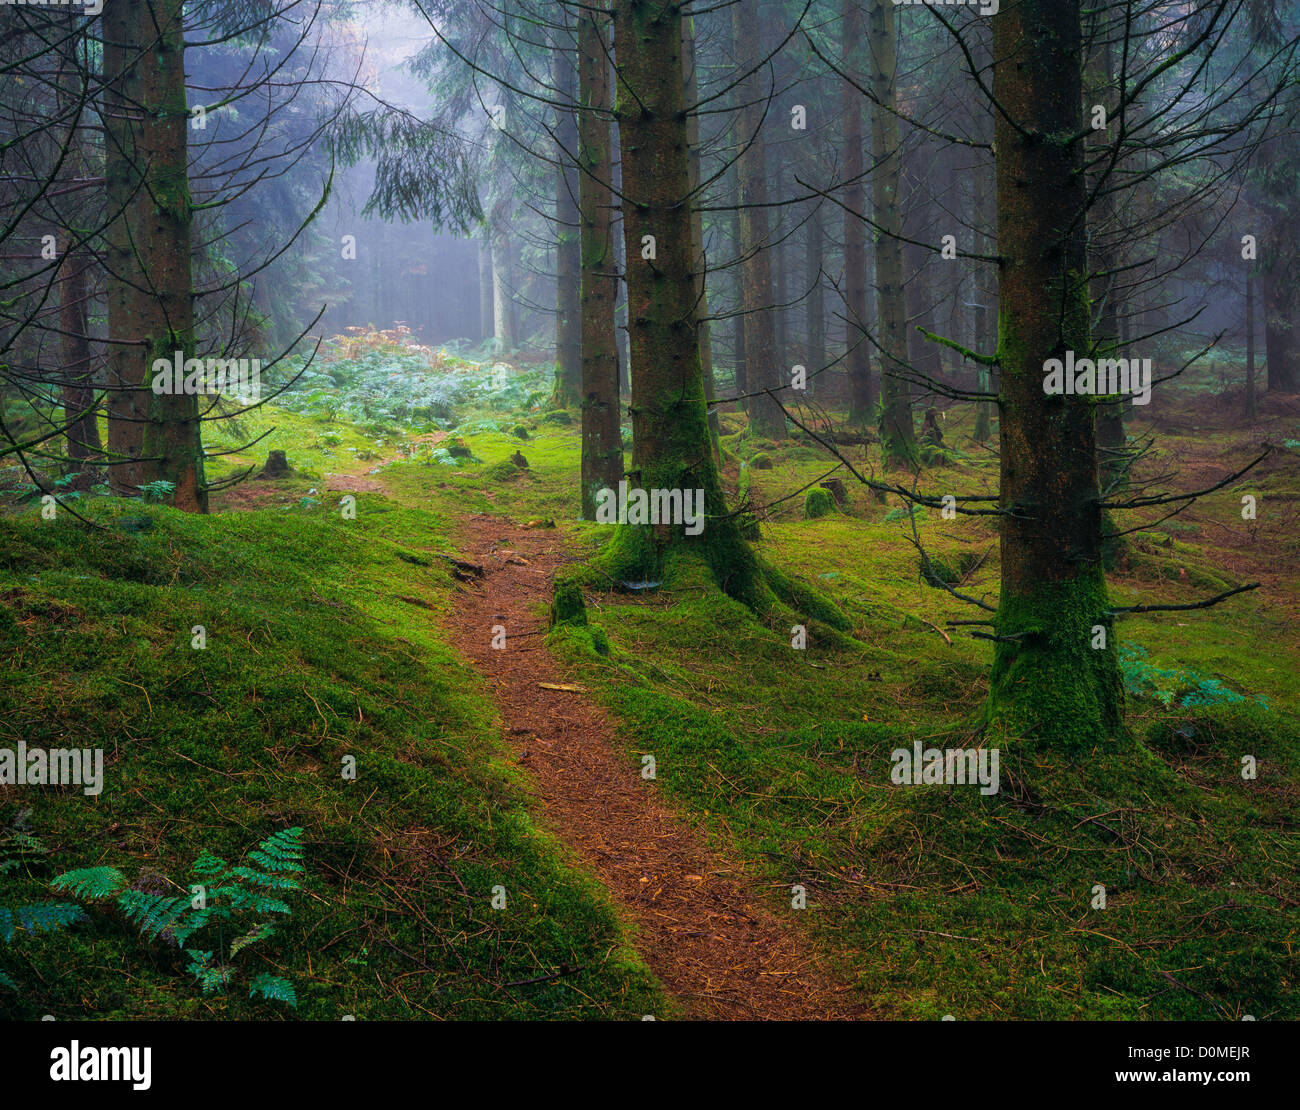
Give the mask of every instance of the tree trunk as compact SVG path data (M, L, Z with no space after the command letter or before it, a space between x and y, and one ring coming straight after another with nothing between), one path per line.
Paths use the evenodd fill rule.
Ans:
M977 261L974 265L974 349L978 354L991 355L997 342L989 324L995 315L990 310L995 293L988 279L989 264ZM990 238L982 230L991 225L988 208L991 192L988 188L989 167L982 161L973 169L973 201L974 253L985 255L989 254ZM984 443L990 438L992 403L982 399L976 403L975 423L973 437L977 443ZM988 392L991 386L989 368L982 363L977 363L977 390Z
M60 313L62 384L61 388L70 472L81 472L83 461L98 457L102 449L96 412L88 411L95 399L88 326L86 273L90 257L83 251L73 251L69 242L60 264ZM66 156L61 177L70 185L80 180L84 171L82 138L78 129L75 108L77 89L76 69L69 56L61 62L59 74L59 100L61 111L73 113L65 143ZM74 219L69 222L75 226L79 221Z
M109 212L121 212L109 229L107 250L110 404L110 450L130 462L113 468L112 488L124 494L156 480L172 483L174 506L189 511L207 512L198 396L173 389L158 394L151 389L154 360L193 359L196 351L192 297L191 244L192 205L189 188L182 0L139 0L135 3L106 5L103 17L107 120L106 171Z
M1255 323L1254 300L1254 280L1252 270L1248 267L1246 272L1245 291L1246 370L1245 377L1245 412L1247 420L1254 422L1257 418L1257 405L1255 371Z
M492 245L491 250L494 312L494 346L497 354L506 354L516 348L515 317L512 293L509 236L503 205L499 205L493 212L492 225Z
M618 60L618 115L623 166L623 206L633 383L634 485L645 490L702 490L707 521L698 537L688 536L681 525L623 526L618 533L619 550L613 553L622 573L659 574L668 548L697 544L726 592L755 604L764 585L757 562L727 510L711 451L696 321L697 290L692 255L690 184L682 60L681 4L676 0L615 0L615 53ZM658 249L653 261L642 258L642 240L653 235Z
M689 113L687 117L688 161L692 194L692 254L696 275L698 315L697 329L706 398L709 408L709 426L715 461L721 467L721 455L719 439L719 420L715 401L716 397L707 293L707 263L704 250L703 223L697 190L701 187L699 117L692 111L698 98L698 83L693 18L685 15L682 20L683 36L683 63L685 75L684 98Z
M740 0L732 7L733 37L739 72L755 71L738 85L737 93L741 105L738 114L740 147L738 166L740 185L743 301L748 391L771 390L752 397L749 406L751 432L757 437L780 440L786 437L785 416L773 393L783 385L777 361L772 293L771 255L768 234L766 149L761 129L764 113L762 81L758 71L758 12L753 0Z
M480 327L480 340L485 343L493 339L495 335L493 272L491 254L491 230L485 226L478 240L479 307Z
M596 0L579 15L579 93L582 109L579 119L579 166L580 170L582 434L581 491L583 519L594 520L596 492L602 488L617 489L624 472L619 399L619 374L615 324L615 305L618 281L613 226L611 123L612 105L608 41L608 18L604 12L591 9L602 6L602 0Z
M735 301L737 312L732 321L733 331L735 394L743 398L748 392L748 374L745 339L744 296L743 274L738 264L732 268L735 284ZM732 190L729 202L732 207L730 223L731 237L736 258L740 258L743 253L743 237L741 224L739 173L737 167L732 174ZM750 403L747 398L740 403L746 411L750 411ZM740 142L738 128L736 138L737 146Z
M1018 127L998 113L996 123L1000 319L999 329L1002 405L1000 431L1001 585L988 707L989 722L1014 734L1077 750L1101 743L1121 732L1122 691L1102 561L1093 401L1089 396L1045 394L1044 362L1090 349L1083 158L1083 144L1070 138L1082 131L1080 0L1021 0L1002 10L994 22L994 96ZM1098 624L1106 631L1105 647L1093 648Z
M1293 245L1273 236L1270 240L1270 258L1260 273L1264 314L1267 378L1268 392L1294 392L1300 389L1300 285L1290 265L1278 259L1289 259Z
M895 11L892 0L873 0L870 11L871 85L876 101L873 113L873 143L876 165L873 175L873 212L877 227L875 257L879 341L882 348L882 396L880 430L885 466L915 467L917 454L915 432L903 362L907 357L901 214L899 194L901 179L900 127L896 109L896 71L897 65Z
M1096 331L1090 358L1117 358L1120 341L1117 270L1117 260L1111 241L1115 216L1113 194L1103 194L1098 197L1089 216L1089 240L1093 247L1091 262L1091 297L1096 309ZM1126 484L1128 463L1123 401L1113 397L1110 402L1096 405L1099 481L1102 492L1115 492ZM1091 111L1091 104L1102 104L1109 111L1116 99L1110 44L1111 28L1099 25L1093 39L1097 44L1088 67L1089 103L1084 106L1086 112ZM1106 131L1101 131L1096 153L1099 157L1104 153L1108 140ZM1116 545L1109 541L1104 544L1108 566L1113 562Z
M870 349L867 334L867 312L865 203L861 93L847 82L842 82L844 129L843 165L846 184L844 192L844 276L846 327L844 364L850 383L851 397L849 422L854 425L867 425L874 416L875 400L870 373ZM846 73L860 74L861 43L863 38L861 0L842 0L842 64Z
M556 134L556 246L557 268L556 291L556 359L553 404L566 407L579 402L582 395L580 280L579 180L574 160L578 146L578 121L570 105L575 100L575 76L570 37L567 28L557 31L555 59L557 97L563 102L557 107Z
M903 329L910 367L919 376L942 382L944 370L940 347L918 329L934 334L938 331L935 315L937 277L931 267L932 254L923 247L908 243L902 245L905 314ZM923 242L935 236L931 204L921 185L903 223L904 238ZM913 391L926 392L926 386L917 382Z
M806 285L808 289L806 308L807 348L808 392L810 396L815 394L819 383L824 380L819 373L826 365L826 348L824 291L821 281L821 272L823 267L824 239L821 202L817 199L805 227L806 241Z

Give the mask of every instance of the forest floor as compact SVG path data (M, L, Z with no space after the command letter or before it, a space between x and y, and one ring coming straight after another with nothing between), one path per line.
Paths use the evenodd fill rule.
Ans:
M629 764L615 738L616 725L554 657L544 641L553 574L575 559L562 535L551 529L525 528L503 516L475 515L462 522L462 558L484 569L481 580L470 576L447 620L453 642L486 677L500 711L503 732L535 784L544 822L589 865L634 925L633 938L638 951L686 1016L694 1018L797 1019L868 1016L846 984L834 982L817 964L814 946L794 921L782 921L750 891L754 878L741 860L720 858ZM505 629L505 645L493 648L493 628Z
M581 439L575 414L548 410L546 374L515 374L507 391L465 363L434 370L382 351L362 363L334 362L317 401L265 406L205 431L216 481L259 465L271 447L287 450L293 474L224 489L207 518L98 495L70 503L96 525L43 517L22 475L0 476L0 669L0 743L104 749L104 793L0 785L0 909L49 896L50 877L71 868L111 864L145 892L186 890L188 866L206 850L232 860L287 825L304 828L306 885L272 940L231 955L237 979L268 969L295 983L297 1009L195 987L175 946L145 938L108 905L70 932L20 932L0 955L0 1016L359 1019L777 1017L1265 1020L1300 1015L1300 398L1265 394L1255 425L1237 420L1241 400L1215 383L1238 372L1227 359L1132 417L1134 443L1155 436L1134 483L1139 492L1214 486L1273 444L1265 462L1172 517L1166 505L1124 515L1126 545L1108 581L1115 604L1188 604L1255 580L1262 586L1211 609L1136 615L1118 624L1128 739L1100 751L1058 754L1002 736L1000 792L891 783L892 752L983 743L973 723L988 689L989 647L945 625L972 612L921 574L918 541L966 593L995 603L1000 570L995 526L882 503L850 481L848 503L810 520L800 491L825 477L826 453L798 434L777 442L750 436L743 413L721 414L728 495L756 505L763 559L835 600L851 622L852 642L792 649L789 626L730 600L697 561L684 558L653 593L586 587L587 624L550 624L551 576L596 554L612 529L576 520L574 485ZM920 475L926 491L980 494L997 486L996 441L974 443L970 410L954 405L942 417L945 444ZM427 431L402 397L468 381L441 430ZM873 448L853 447L854 465L879 476ZM491 647L494 624L506 627L506 649ZM448 560L481 564L482 578Z

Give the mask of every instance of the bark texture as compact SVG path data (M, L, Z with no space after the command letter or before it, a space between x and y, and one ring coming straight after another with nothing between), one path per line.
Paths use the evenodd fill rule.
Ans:
M1000 269L999 355L1001 370L1001 585L988 712L990 723L1056 747L1083 748L1105 742L1120 733L1121 685L1101 554L1101 511L1098 501L1094 400L1085 396L1046 395L1043 388L1045 360L1090 349L1086 230L1080 217L1085 201L1082 143L1070 139L1082 130L1080 0L1025 0L1003 9L994 22L994 94L1011 118L996 118L998 225ZM1106 647L1092 648L1097 625L1106 630Z

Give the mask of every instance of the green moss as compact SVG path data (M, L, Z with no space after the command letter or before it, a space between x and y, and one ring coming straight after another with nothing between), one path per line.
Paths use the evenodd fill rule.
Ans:
M1120 718L1122 687L1111 619L1103 615L1109 606L1103 573L1099 570L1083 573L1073 582L1042 583L1020 595L1002 594L995 623L996 635L1014 640L996 642L986 722L1008 733L1067 750L1081 750L1100 744L1111 746L1126 739ZM1092 648L1094 626L1105 628L1106 647Z
M829 491L820 487L815 487L807 491L804 501L804 515L806 519L815 519L825 516L834 511L836 507L833 497Z
M138 503L95 499L78 506L106 528L93 532L71 519L0 518L0 594L19 622L0 658L0 745L64 746L65 738L105 750L104 791L93 800L63 789L24 792L31 828L53 849L47 860L3 877L4 902L40 899L51 874L92 863L178 878L203 847L233 859L255 839L292 824L305 827L307 888L264 951L297 988L299 1019L328 1021L353 1013L358 1019L624 1017L665 1012L665 1002L626 939L604 891L568 864L566 852L532 820L531 802L496 731L493 705L481 679L449 645L436 620L455 595L448 564L412 553L456 550L438 515L362 493L354 522L321 508L192 515L152 506L149 530L121 531L115 524L140 512ZM135 930L110 913L96 913L88 927L0 942L0 970L23 985L21 995L0 988L0 1012L12 1018L233 1019L280 1016L240 994L203 996L189 981L176 951L142 942ZM492 911L489 891L499 883L509 892L509 913ZM10 827L19 805L0 799L0 827ZM190 648L190 628L205 625L207 649ZM356 756L357 780L341 778L341 760ZM560 980L545 979L565 965L582 969ZM505 989L514 980L534 980L527 989Z
M1276 759L1282 774L1300 771L1300 720L1279 714L1250 700L1201 706L1163 715L1149 725L1145 736L1146 744L1159 751L1176 755L1201 755L1221 761L1232 777L1239 777L1241 756L1252 755L1261 763Z
M488 480L494 482L505 482L517 480L525 472L510 460L504 460L493 464L486 468L483 476Z
M551 622L552 626L564 623L570 623L578 625L587 625L587 616L581 580L571 576L557 576L554 583L551 611Z

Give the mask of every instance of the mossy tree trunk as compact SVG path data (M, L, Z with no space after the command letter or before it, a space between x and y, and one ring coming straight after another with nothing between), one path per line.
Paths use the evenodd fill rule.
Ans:
M895 10L892 0L870 0L871 87L876 101L872 115L875 168L873 175L873 217L876 224L875 267L879 342L882 349L880 434L886 466L915 467L917 451L908 384L904 378L907 349L901 207L901 137L896 105L897 48Z
M990 723L1058 747L1081 748L1104 742L1120 733L1121 685L1101 554L1102 513L1098 502L1094 400L1086 396L1045 395L1043 362L1090 349L1083 144L1073 138L1082 132L1080 0L1021 0L994 19L994 95L1010 118L996 117L998 228L1000 267L999 355L1001 370L1001 586L988 713ZM1095 627L1105 629L1105 647L1096 647Z
M681 525L621 526L619 536L621 565L625 573L656 574L672 551L689 543L698 545L723 588L733 596L756 604L764 587L758 564L727 510L711 450L696 320L697 289L691 229L690 181L682 59L681 3L676 0L616 0L613 9L618 81L618 118L622 159L634 440L633 484L644 489L703 490L707 520L699 537L688 537ZM643 258L642 243L653 235L656 257Z
M764 87L758 63L758 12L754 0L738 0L732 7L732 33L738 72L750 74L741 80L736 91L741 103L738 112L738 170L739 176L743 301L747 387L750 392L779 390L783 384L782 368L778 367L772 289L772 256L769 239L767 160L762 126L764 115ZM749 399L750 426L754 435L769 439L783 439L786 435L785 415L774 396L765 392Z
M844 365L850 384L850 424L867 425L874 418L875 400L870 371L870 345L867 336L867 289L865 203L862 110L862 94L846 80L842 86L844 196L844 282L846 345ZM843 0L841 30L843 70L856 77L861 70L863 33L861 0Z
M625 472L620 422L618 356L615 327L615 307L618 279L613 220L611 122L612 106L607 17L601 10L603 0L593 0L579 21L579 200L581 233L582 507L583 519L594 519L596 492L603 488L616 489Z
M558 100L556 124L556 361L553 400L556 405L566 407L578 403L582 395L580 277L579 183L575 159L578 147L578 122L572 106L575 96L575 70L571 35L566 27L556 31L554 54L555 82Z
M154 360L195 357L191 242L192 204L188 179L188 108L185 94L183 0L140 0L104 6L103 24L108 133L105 150L109 212L121 212L109 229L107 249L110 385L110 450L131 462L113 468L112 486L123 494L155 480L172 483L174 506L189 511L207 511L198 395L179 393L154 394L150 387Z

